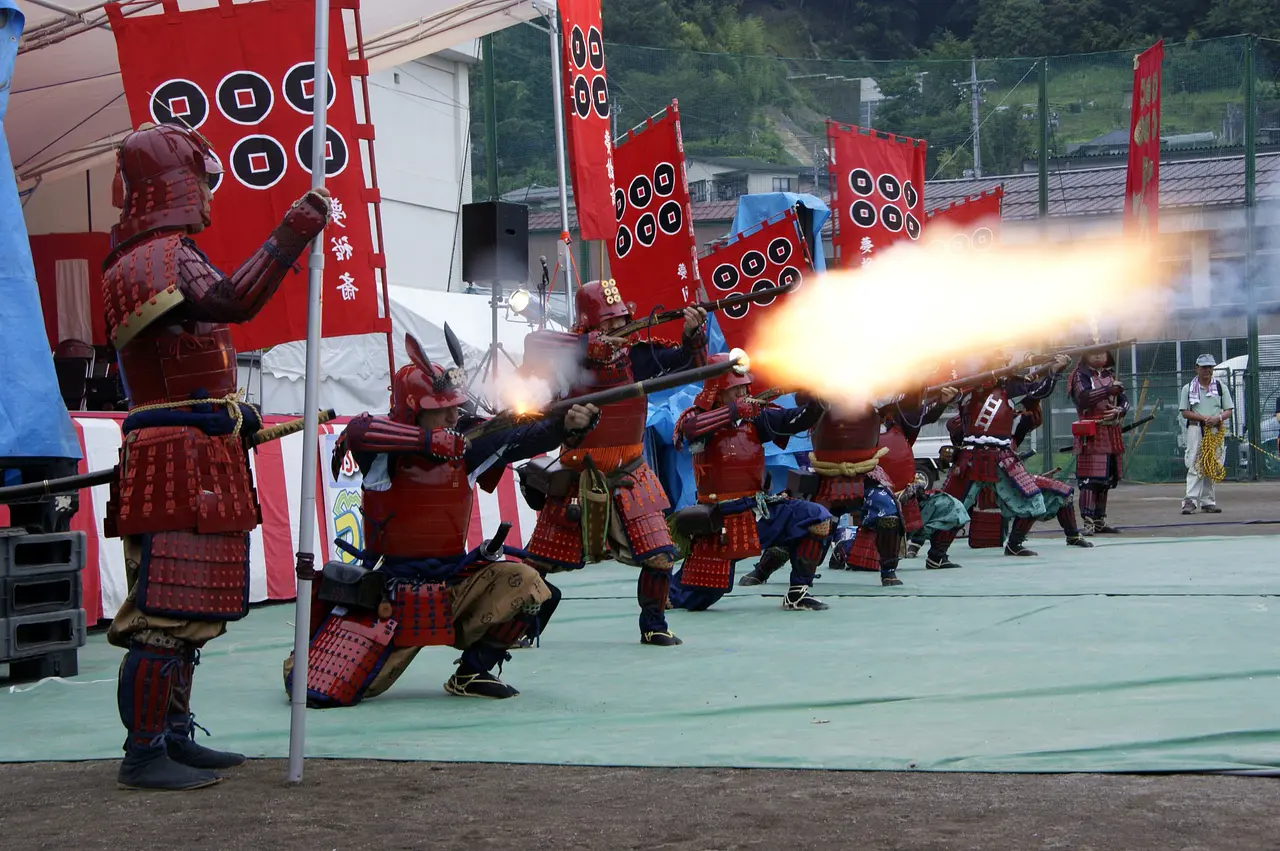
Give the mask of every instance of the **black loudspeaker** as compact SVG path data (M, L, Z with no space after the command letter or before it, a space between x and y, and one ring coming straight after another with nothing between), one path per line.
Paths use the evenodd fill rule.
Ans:
M529 275L528 206L498 201L465 204L462 208L462 280L471 283L527 283Z

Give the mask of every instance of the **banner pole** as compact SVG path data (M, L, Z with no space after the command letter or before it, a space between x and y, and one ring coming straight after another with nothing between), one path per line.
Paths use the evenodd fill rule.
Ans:
M301 784L304 764L308 658L311 612L311 588L315 554L313 550L316 531L316 481L318 457L318 407L325 233L322 229L312 243L308 263L308 310L304 396L304 426L302 480L296 561L296 594L288 776L288 783ZM313 189L323 188L325 181L327 133L329 0L316 0L311 173Z
M553 87L556 157L562 232L567 238L569 231L569 221L567 191L566 145L565 141L564 110L565 101L561 65L560 27L558 9L552 8L547 14L550 36L552 81ZM564 273L567 315L570 327L575 323L572 250L563 237L558 248Z

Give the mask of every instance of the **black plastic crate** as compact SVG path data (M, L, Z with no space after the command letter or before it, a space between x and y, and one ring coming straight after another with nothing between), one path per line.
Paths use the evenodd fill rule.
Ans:
M0 577L6 577L65 572L79 572L85 565L85 536L83 532L76 531L63 533L37 534L8 533L0 536Z
M59 651L76 649L85 645L85 613L82 608L64 611L17 616L1 621L4 636L0 649L5 655L0 657L0 661L53 653Z
M30 614L71 610L82 607L82 580L79 572L56 573L14 577L0 580L0 617L6 618Z

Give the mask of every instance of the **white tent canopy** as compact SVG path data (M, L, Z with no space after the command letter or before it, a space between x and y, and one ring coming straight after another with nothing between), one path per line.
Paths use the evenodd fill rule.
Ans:
M115 43L100 3L74 10L51 0L22 0L26 26L14 71L6 125L9 145L19 180L56 177L67 170L82 170L111 155L111 145L131 128L122 85ZM381 70L453 47L539 15L534 0L363 0L361 14L365 51L371 70ZM127 6L125 14L159 14L162 8L159 1ZM180 0L183 10L217 6L217 0ZM542 10L555 8L555 0L536 0ZM352 56L356 53L355 33L347 33Z
M396 368L408 363L404 347L405 332L413 334L431 361L452 367L453 362L445 342L443 327L447 323L462 344L466 369L474 371L492 342L492 309L487 295L422 290L392 285L389 289ZM321 348L320 409L333 408L339 416L384 412L388 409L390 380L385 335L360 335L325 339ZM242 367L239 386L248 387L254 400L261 404L265 413L301 415L304 401L305 343L295 342L274 347L263 357L261 377ZM524 339L533 328L524 321L512 321L504 307L498 310L498 342L517 364L523 361ZM505 375L514 371L512 363L499 353L499 373Z

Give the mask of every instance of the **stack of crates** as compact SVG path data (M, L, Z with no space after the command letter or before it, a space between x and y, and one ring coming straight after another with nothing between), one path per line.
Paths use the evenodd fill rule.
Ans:
M31 680L54 676L74 676L78 673L77 650L86 643L86 616L82 604L81 571L85 563L85 536L83 532L31 534L19 528L0 529L0 664L9 663L9 680Z

